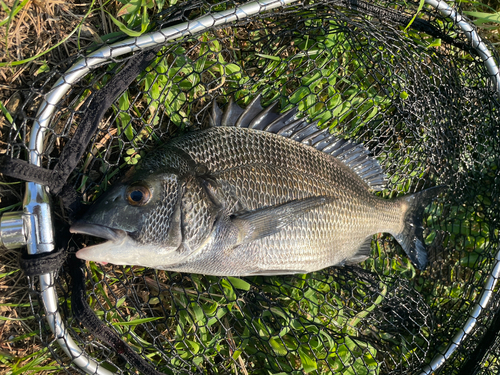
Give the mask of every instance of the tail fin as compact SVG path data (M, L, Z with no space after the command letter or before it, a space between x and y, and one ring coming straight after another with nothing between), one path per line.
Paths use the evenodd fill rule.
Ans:
M425 209L437 196L448 187L444 185L433 187L417 193L399 198L408 204L408 208L405 217L405 226L402 232L394 236L407 254L410 259L420 270L425 270L427 263L427 253L423 241L423 214Z

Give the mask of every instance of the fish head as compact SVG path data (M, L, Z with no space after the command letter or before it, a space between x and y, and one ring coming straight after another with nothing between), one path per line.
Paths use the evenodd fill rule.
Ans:
M158 265L158 259L162 259L162 264L175 263L182 256L178 250L181 246L182 236L180 213L181 190L183 186L177 173L170 171L162 172L142 171L136 173L129 173L96 201L86 214L70 228L70 232L85 234L105 238L107 242L81 249L76 254L77 258L103 263L111 263L119 265L138 265L152 267Z

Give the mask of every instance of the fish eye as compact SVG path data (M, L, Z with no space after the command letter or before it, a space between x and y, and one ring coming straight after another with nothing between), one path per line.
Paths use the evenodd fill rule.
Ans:
M139 184L128 186L125 197L128 203L133 206L142 206L148 203L151 197L151 193L150 189L146 186Z

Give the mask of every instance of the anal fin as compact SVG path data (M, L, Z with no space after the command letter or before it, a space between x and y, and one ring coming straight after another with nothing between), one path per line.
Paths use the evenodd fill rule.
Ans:
M247 276L270 276L283 275L300 274L304 274L309 272L304 270L281 269L259 269L244 275Z
M355 254L351 257L345 260L344 264L346 265L350 265L359 263L365 260L370 256L371 252L371 245L373 236L369 236L364 240Z

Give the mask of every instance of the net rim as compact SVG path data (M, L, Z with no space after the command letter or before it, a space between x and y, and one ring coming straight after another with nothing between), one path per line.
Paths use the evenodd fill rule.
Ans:
M420 375L429 375L438 370L453 354L460 346L475 326L481 313L488 305L493 295L493 291L500 276L500 244L495 259L496 263L485 283L479 301L472 309L469 318L461 329L459 329L444 352L444 354L438 353L432 360L429 365L425 366ZM473 26L466 21L463 17L444 1L440 0L426 0L426 3L432 6L436 9L444 16L452 20L466 35L471 45L479 54L491 76L495 80L497 96L500 98L500 76L499 69L491 53Z

